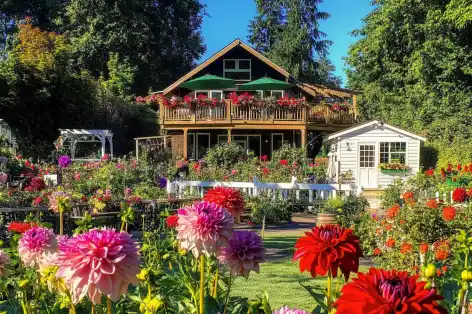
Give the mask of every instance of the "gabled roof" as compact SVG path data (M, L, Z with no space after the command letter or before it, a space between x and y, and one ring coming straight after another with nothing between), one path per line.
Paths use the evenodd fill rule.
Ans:
M415 134L393 126L377 120L373 120L373 121L368 122L357 125L338 132L331 134L327 136L326 140L331 140L345 135L359 130L365 128L369 126L382 126L390 129L397 132L398 133L403 134L421 141L426 141L426 138L420 136Z
M307 93L315 97L320 95L326 97L340 97L345 98L350 97L358 92L350 91L346 89L333 89L320 85L302 83L292 76L288 71L277 65L257 51L239 39L236 39L231 43L192 70L186 74L162 91L162 95L167 95L175 89L181 84L188 80L218 59L234 48L239 46L288 79L289 79L299 88L303 90Z

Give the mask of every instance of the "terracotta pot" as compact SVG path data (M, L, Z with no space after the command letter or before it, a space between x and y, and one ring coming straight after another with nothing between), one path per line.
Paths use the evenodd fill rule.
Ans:
M336 220L337 215L335 214L330 214L318 213L317 215L316 226L321 227L321 226L332 225L337 225L337 218Z
M315 162L321 164L327 164L329 160L328 157L315 157Z

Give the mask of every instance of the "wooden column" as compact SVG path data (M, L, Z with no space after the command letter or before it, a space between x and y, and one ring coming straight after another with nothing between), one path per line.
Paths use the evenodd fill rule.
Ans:
M188 129L183 129L183 155L184 159L187 159L188 157L188 134L187 136Z
M231 129L229 129L227 130L228 138L228 143L231 143Z
M354 119L357 120L357 95L354 94L353 97L353 105L354 115Z
M301 129L301 147L304 148L305 148L307 141L307 130L305 129Z

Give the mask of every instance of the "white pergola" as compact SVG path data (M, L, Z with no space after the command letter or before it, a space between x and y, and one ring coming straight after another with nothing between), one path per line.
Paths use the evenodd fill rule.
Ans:
M76 152L76 147L77 143L90 143L97 142L101 143L101 158L106 154L106 141L108 141L110 150L110 156L113 157L113 133L109 130L91 129L93 130L77 129L60 129L61 134L60 139L61 146L64 147L68 143L69 145L71 157L72 160L84 160L84 158L76 158L75 154Z

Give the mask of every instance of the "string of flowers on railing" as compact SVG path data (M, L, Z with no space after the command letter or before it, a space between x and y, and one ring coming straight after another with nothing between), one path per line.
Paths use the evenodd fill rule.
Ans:
M247 92L238 95L236 92L232 92L229 96L230 99L233 104L241 108L262 108L266 109L271 108L282 109L298 109L307 106L307 102L302 98L297 98L285 96L281 98L277 99L274 97L258 98L252 95Z
M347 112L353 105L351 101L351 100L335 98L319 98L319 103L324 105L328 107L331 112L343 112L341 111Z
M213 108L225 105L225 102L216 98L209 98L203 94L198 95L197 97L185 96L183 98L178 96L173 96L170 98L165 97L164 95L153 94L145 97L140 96L136 98L136 103L157 104L162 103L166 108L171 109L184 109L207 108Z

